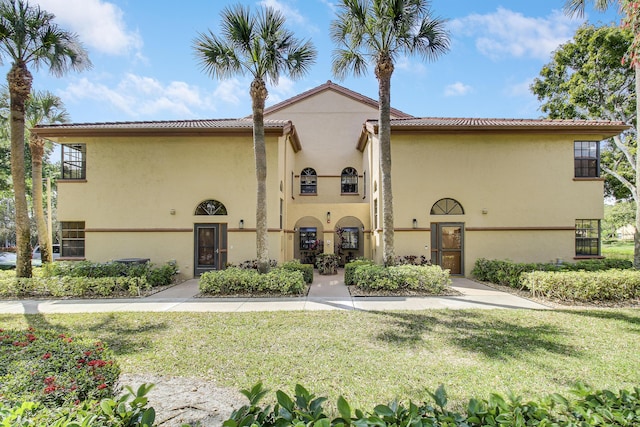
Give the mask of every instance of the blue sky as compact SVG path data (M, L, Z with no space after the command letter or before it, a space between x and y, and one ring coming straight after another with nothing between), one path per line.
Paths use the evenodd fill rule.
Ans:
M34 72L34 88L50 90L62 98L73 122L88 122L228 118L245 116L251 113L248 91L250 77L239 76L225 81L214 80L201 70L193 54L192 42L199 32L217 31L221 9L238 1L212 0L30 0L56 15L59 25L78 34L88 51L93 64L92 70L56 78L42 71ZM433 14L446 19L451 36L451 50L434 62L423 62L418 56L398 60L392 81L392 106L415 116L536 118L541 116L538 100L527 89L544 64L550 61L552 51L571 38L576 28L586 19L594 23L620 22L615 9L605 14L588 10L585 19L569 18L562 13L563 0L518 1L514 0L432 0ZM254 6L264 4L281 10L287 18L287 25L299 38L312 40L319 51L318 61L305 78L295 81L282 77L277 87L270 87L268 106L331 80L377 100L377 82L373 73L358 78L350 77L340 82L331 74L331 54L334 47L328 36L328 29L334 14L336 0L253 0L241 2ZM9 65L6 60L2 67L5 76Z

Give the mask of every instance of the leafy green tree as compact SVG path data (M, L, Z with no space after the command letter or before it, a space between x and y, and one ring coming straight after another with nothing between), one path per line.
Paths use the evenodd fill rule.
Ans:
M16 277L31 277L31 256L29 218L26 198L24 141L25 135L25 105L31 91L33 78L28 66L37 69L45 65L52 74L60 76L72 69L81 70L91 66L86 50L81 46L76 35L62 29L53 22L54 16L36 6L30 6L26 0L2 0L0 4L0 52L2 58L7 58L12 62L7 78L10 96L11 162L11 167L15 199L15 210L17 254Z
M261 9L260 13L253 15L248 7L237 5L223 9L221 15L221 35L219 36L210 31L206 34L199 34L194 43L195 53L204 71L213 77L223 79L237 75L250 74L253 78L249 91L252 101L252 111L257 184L256 231L258 270L263 273L269 270L266 185L267 167L264 127L264 114L265 102L268 95L265 79L272 84L277 84L281 74L286 73L293 79L304 76L315 61L317 52L311 41L304 42L294 37L293 33L285 28L285 18L280 12L268 7Z
M609 238L613 238L617 237L616 231L620 228L635 222L635 214L636 208L634 202L619 202L613 205L606 205L604 219L602 225L602 232L605 237Z
M331 22L330 36L337 46L333 54L333 72L340 80L350 74L358 76L366 74L368 65L373 65L378 84L379 96L378 138L379 142L382 198L383 234L383 255L385 266L393 265L395 259L393 199L391 179L391 151L390 130L391 78L394 71L394 64L399 56L417 54L428 60L432 60L448 51L449 39L444 20L432 16L429 2L425 0L341 0L338 4L337 19Z
M637 194L635 180L635 143L637 139L635 78L634 71L621 63L631 44L633 36L629 31L613 26L595 27L591 25L583 25L576 32L572 40L561 46L554 53L552 61L544 66L532 85L531 89L541 102L541 111L553 119L597 119L622 121L631 126L630 130L607 141L602 148L601 157L601 167L606 178L605 187L606 194L621 199L628 199Z
M32 190L33 208L40 248L42 263L53 262L51 231L48 229L43 206L43 161L46 149L51 147L51 143L38 136L36 132L30 131L28 139L32 165ZM40 91L31 95L26 105L26 118L29 130L37 126L58 123L68 122L68 114L60 98L47 91Z
M633 35L633 39L624 62L630 63L634 70L635 76L635 92L637 95L640 91L640 3L636 0L565 0L565 10L568 14L573 15L583 16L586 4L591 3L599 10L605 10L615 4L617 4L624 16L622 26L630 31ZM635 224L636 232L634 240L634 264L635 268L640 268L640 202L640 156L636 154L633 163L635 167L634 181L636 185L635 189L634 198L636 202L636 217ZM640 98L636 97L636 115L635 122L640 124ZM635 146L638 147L637 138L637 134Z

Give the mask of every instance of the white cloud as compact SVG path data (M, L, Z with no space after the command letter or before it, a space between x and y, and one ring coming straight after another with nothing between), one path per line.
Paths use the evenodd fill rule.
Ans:
M77 33L82 43L91 49L111 55L123 55L132 52L138 55L143 44L141 36L137 32L127 28L122 10L114 4L103 0L34 0L40 7L56 16L55 22L66 29Z
M249 83L242 82L237 78L232 78L221 81L217 86L213 93L213 97L216 99L235 106L239 106L242 102L246 102L249 98Z
M287 4L280 0L260 0L259 4L265 7L269 7L282 13L282 15L286 18L287 22L291 22L299 26L303 26L307 29L314 32L318 31L318 29L312 22L299 12L299 10L295 8L291 5Z
M422 75L426 73L427 69L423 62L412 61L409 57L403 56L397 59L394 65L396 69L400 70L407 71L413 74Z
M279 77L277 86L268 86L269 95L267 101L268 104L271 105L278 103L291 97L297 94L298 92L295 86L295 82L291 79L287 77Z
M450 21L450 29L454 35L459 34L475 38L477 48L481 53L494 59L509 57L526 57L547 60L552 52L561 44L571 39L579 23L566 16L561 11L553 11L549 16L542 18L524 16L523 14L499 7L495 13L483 15L475 14Z
M166 85L153 78L128 74L114 87L101 83L96 83L86 78L79 79L68 85L63 92L62 96L72 102L86 100L98 102L109 105L136 120L154 118L160 115L168 115L172 117L185 118L195 117L195 110L213 110L212 102L202 97L198 88L183 82L173 81Z
M505 94L511 97L515 97L530 96L532 95L530 87L533 83L533 78L532 78L525 81L508 85L505 90Z
M472 91L472 87L461 82L456 82L445 87L444 95L448 97L453 96L462 96L467 94Z

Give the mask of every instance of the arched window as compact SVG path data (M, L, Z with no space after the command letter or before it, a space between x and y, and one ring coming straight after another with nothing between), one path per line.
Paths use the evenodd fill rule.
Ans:
M302 170L300 178L300 183L301 187L300 192L303 194L317 194L317 176L316 171L312 168L306 168Z
M197 206L194 215L227 215L227 211L225 206L220 202L216 200L210 199L212 200L206 200L202 202Z
M454 199L448 198L443 198L436 202L431 209L431 215L460 215L464 214L464 210L460 203Z
M356 169L351 167L346 167L348 168L343 169L341 176L341 193L358 193L358 175Z

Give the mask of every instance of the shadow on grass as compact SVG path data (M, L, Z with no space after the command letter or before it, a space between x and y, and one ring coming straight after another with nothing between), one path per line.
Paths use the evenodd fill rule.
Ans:
M526 325L508 321L487 312L461 311L443 311L435 315L401 312L373 312L390 319L390 328L379 333L377 340L400 346L414 346L426 343L429 333L442 336L450 344L468 352L480 354L488 358L499 360L516 359L524 358L533 353L542 352L566 356L575 356L579 354L578 348L569 344L570 331L546 323Z
M592 310L556 310L557 312L594 318L596 319L613 320L628 323L630 327L631 325L633 330L640 330L640 310L631 311L634 309L631 309L625 313L618 310L614 311L605 309L594 309Z
M95 314L95 322L84 324L75 324L71 326L53 323L47 318L52 315L38 314L25 314L24 317L28 327L32 327L41 330L51 330L71 336L84 337L105 342L116 355L124 355L137 353L151 347L153 337L145 338L148 331L153 336L160 332L169 328L168 322L154 320L144 321L113 313Z

